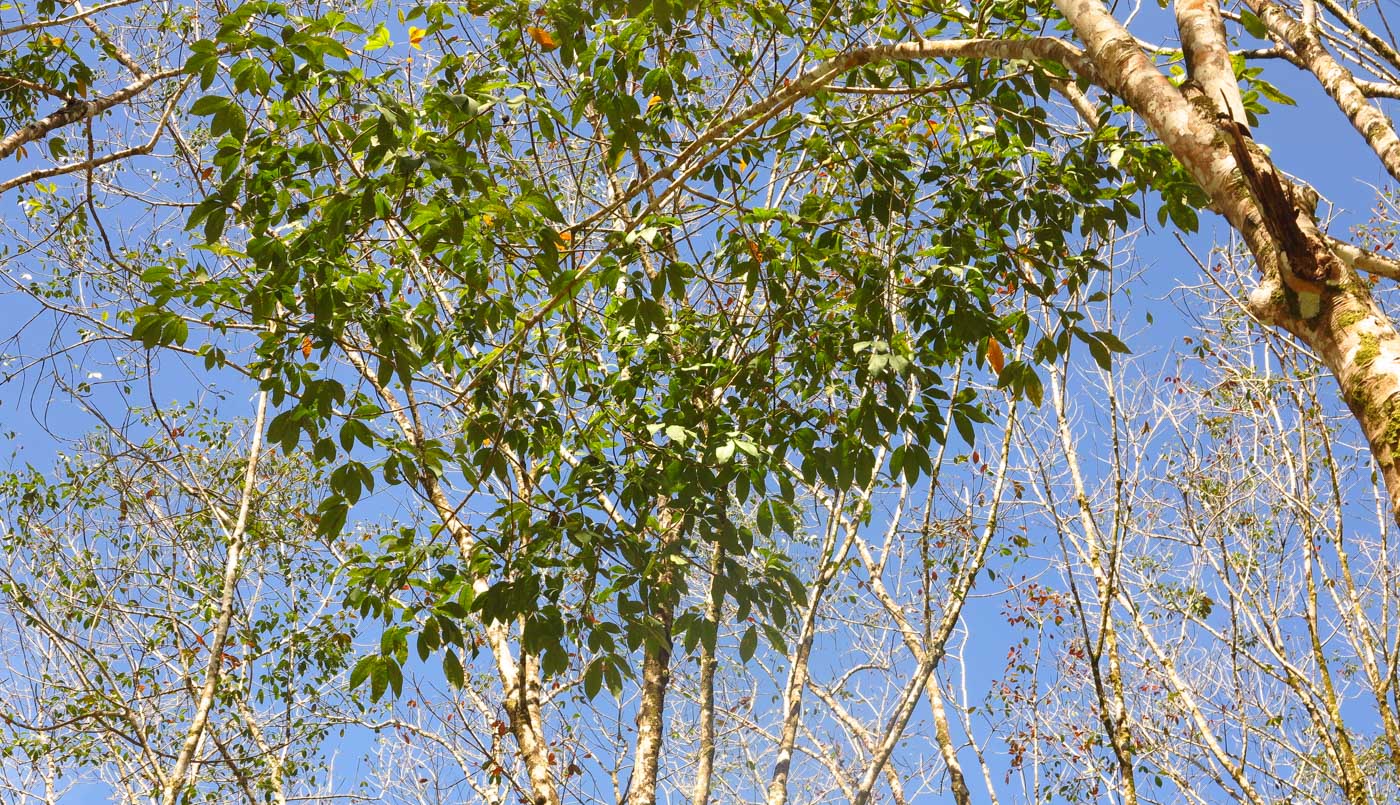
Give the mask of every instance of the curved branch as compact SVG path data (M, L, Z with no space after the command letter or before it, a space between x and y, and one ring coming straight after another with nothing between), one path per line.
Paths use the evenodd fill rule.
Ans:
M25 173L0 183L0 194L19 186L43 179L91 169L133 157L150 154L155 148L179 98L188 86L189 80L178 89L167 104L150 137L145 143L97 157L77 162L37 169Z

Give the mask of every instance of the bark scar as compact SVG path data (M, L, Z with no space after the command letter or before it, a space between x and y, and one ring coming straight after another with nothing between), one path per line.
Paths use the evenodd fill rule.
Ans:
M1216 117L1216 125L1225 132L1231 152L1257 204L1265 228L1286 257L1289 272L1312 287L1298 288L1287 282L1296 291L1319 293L1334 274L1330 250L1316 237L1305 232L1298 222L1299 211L1291 195L1284 187L1275 169L1265 160L1256 160L1255 152L1259 146L1250 147L1253 139L1248 127L1223 113Z

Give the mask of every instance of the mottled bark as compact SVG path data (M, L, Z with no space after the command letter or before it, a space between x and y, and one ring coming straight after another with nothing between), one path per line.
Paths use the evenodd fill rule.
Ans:
M717 666L716 646L712 640L702 640L701 655L699 663L700 727L697 768L691 799L692 805L708 805L711 790L715 749L715 677ZM716 545L710 566L711 580L705 615L706 623L716 637L722 610L723 596L720 584L720 578L724 560L724 549Z
M1205 95L1221 112L1240 124L1247 124L1242 98L1234 73L1226 43L1223 21L1217 0L1175 0L1174 10L1181 43L1189 77L1199 84Z
M673 648L672 631L675 609L674 594L677 564L672 560L680 541L679 518L668 508L663 508L660 526L661 537L657 548L655 561L658 565L653 593L659 597L653 612L657 633L648 639L644 649L640 700L637 718L637 733L632 771L627 794L627 805L653 805L656 801L657 775L665 728L665 700L670 682L670 662Z

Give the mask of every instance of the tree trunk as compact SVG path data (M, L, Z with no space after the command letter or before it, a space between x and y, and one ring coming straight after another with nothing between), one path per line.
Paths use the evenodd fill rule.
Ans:
M675 592L677 565L674 559L681 540L681 517L664 498L660 501L659 536L654 562L659 565L653 589L660 600L654 604L653 614L659 633L654 640L648 640L644 648L641 691L637 720L637 733L632 771L627 791L627 805L654 805L656 801L657 777L665 727L665 700L670 682L670 662L673 645L672 630L675 612Z

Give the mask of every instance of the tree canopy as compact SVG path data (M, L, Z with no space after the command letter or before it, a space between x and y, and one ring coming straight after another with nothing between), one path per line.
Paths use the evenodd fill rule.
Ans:
M0 604L20 638L0 637L0 690L19 704L0 720L4 796L20 801L100 783L118 799L285 801L341 795L493 801L904 801L941 791L957 800L1386 800L1400 770L1390 542L1400 491L1400 337L1378 293L1399 276L1387 193L1372 222L1343 237L1300 168L1276 163L1251 127L1303 84L1356 130L1335 152L1366 150L1385 174L1400 179L1400 143L1382 105L1400 96L1400 55L1378 4L1194 0L1122 13L1099 2L746 2L195 3L37 1L0 9L0 200L16 203L0 234L10 326L0 358L16 457L0 482ZM1182 367L1153 379L1130 355L1125 311L1144 308L1132 258L1148 227L1193 234L1207 220L1227 233L1201 264L1177 275L1195 329ZM362 768L335 767L340 751L380 760Z

